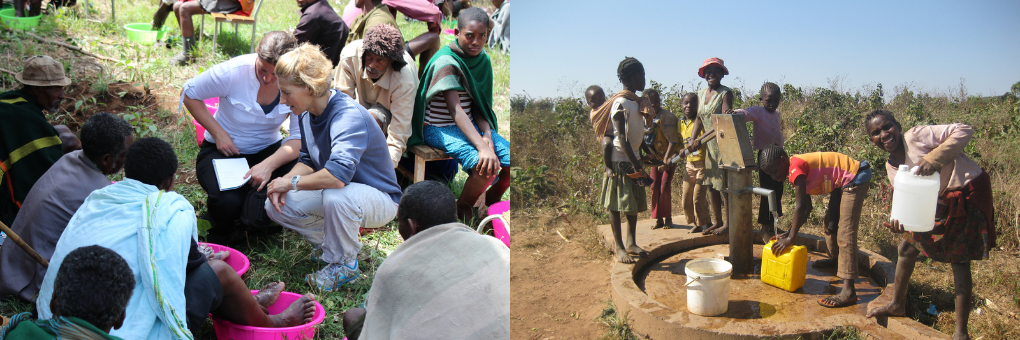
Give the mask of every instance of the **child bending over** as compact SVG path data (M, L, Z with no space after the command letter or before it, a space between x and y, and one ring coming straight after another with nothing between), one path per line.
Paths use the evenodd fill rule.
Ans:
M834 152L818 152L788 156L781 146L770 144L763 149L758 161L759 168L776 181L781 182L789 178L795 189L796 201L792 228L787 232L774 237L778 239L772 247L773 254L778 256L792 244L802 226L806 221L812 209L811 195L822 195L829 194L830 198L826 213L824 230L829 259L815 261L814 267L837 267L837 276L844 281L842 289L838 294L818 300L818 304L824 307L835 308L853 305L858 301L854 281L858 278L857 253L857 234L862 206L870 185L872 174L870 164L866 161L857 161L843 154Z

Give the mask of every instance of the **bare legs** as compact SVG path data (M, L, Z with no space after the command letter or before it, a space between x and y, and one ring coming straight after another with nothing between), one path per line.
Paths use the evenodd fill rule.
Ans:
M712 205L712 213L715 223L709 228L702 233L702 234L723 235L729 232L723 215L723 206L728 206L728 202L725 195L723 195L720 191L710 187L708 191L709 191L710 204Z
M509 188L511 181L511 177L509 173L509 167L502 167L499 173L498 178L489 188L486 192L486 199L485 203L487 206L497 203L501 200L503 195Z
M919 251L905 240L900 243L898 250L898 259L896 267L894 282L894 293L892 301L887 305L878 307L869 311L866 317L887 316L905 316L906 292L909 285L909 281L915 266L917 256Z
M296 301L280 314L268 315L259 300L264 303L275 300L283 288L282 284L274 287L266 286L270 290L279 289L269 296L263 296L259 299L252 295L245 283L229 265L222 261L210 260L209 265L215 271L223 289L223 301L218 309L211 311L213 315L240 325L246 325L260 327L271 327L275 328L299 325L310 321L315 311L314 296L307 294Z
M415 38L407 42L407 44L412 53L412 57L420 56L419 61L421 66L418 67L419 77L420 79L425 67L435 53L441 48L440 43L440 37L439 32L431 32L431 31L422 34Z
M622 224L620 218L620 212L610 210L610 223L616 245L615 254L618 260L622 263L633 263L636 261L629 255L634 255L642 257L647 257L648 253L644 250L636 245L635 235L636 231L637 216L636 213L626 215L628 226L628 233L625 241L622 234Z
M970 339L967 327L969 320L970 309L972 302L972 287L971 264L969 261L962 263L952 263L954 279L955 308L956 318L956 325L954 335L954 340Z
M192 17L194 15L200 15L206 13L201 7L198 1L189 1L187 2L175 2L173 5L173 10L180 25L182 36L186 38L194 36L194 27Z
M896 268L893 299L889 304L876 307L868 312L867 317L890 316L904 316L906 312L906 294L910 278L914 269L919 251L905 240L900 243L898 251L898 260ZM954 339L958 340L965 339L970 339L967 327L972 299L972 280L969 261L964 263L953 263L952 267L954 278L956 325Z
M344 331L346 334L348 339L353 340L357 340L360 333L355 331L358 331L362 325L356 324L359 318L362 318L368 311L364 308L354 308L347 310L344 314L342 323Z
M457 202L458 216L463 221L468 222L473 216L473 207L484 190L486 195L486 205L490 205L498 202L509 187L511 178L509 172L509 167L501 167L499 174L498 173L499 180L492 184L494 176L480 176L477 171L472 171L465 183L460 197Z

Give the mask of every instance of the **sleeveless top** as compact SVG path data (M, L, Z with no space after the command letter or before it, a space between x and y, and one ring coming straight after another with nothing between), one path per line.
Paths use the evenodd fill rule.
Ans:
M705 131L714 128L714 126L711 120L711 114L717 114L722 113L721 105L726 94L732 91L727 86L720 85L715 94L708 103L705 103L705 98L709 88L707 87L698 91L699 103L698 115L702 118Z
M698 114L702 120L704 131L715 128L710 115L722 113L722 103L727 93L731 92L730 88L720 85L709 102L705 104L705 98L709 88L707 87L698 91L699 104ZM704 144L709 162L708 166L714 168L714 164L720 160L719 149L717 139L713 139Z

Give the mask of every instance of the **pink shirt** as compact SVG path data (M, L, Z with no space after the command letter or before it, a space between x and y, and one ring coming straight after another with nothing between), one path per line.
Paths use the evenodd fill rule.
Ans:
M396 16L395 10L400 12L410 18L422 21L438 23L442 20L442 14L438 7L429 0L382 0L382 4L389 6L394 17ZM349 27L352 24L355 18L362 13L361 9L355 6L355 1L348 1L348 5L344 8L342 18Z
M784 146L784 139L781 128L780 113L777 109L774 113L769 113L763 106L755 106L745 109L740 109L734 110L734 113L739 113L744 114L747 121L754 122L753 127L752 145L755 149L760 150L772 143L776 143L780 146Z
M941 166L940 177L940 195L944 194L946 190L956 190L961 188L983 172L979 165L963 153L963 150L969 142L973 135L973 130L970 126L958 123L946 125L928 125L916 126L903 133L904 145L906 149L906 158L903 163L912 168L922 159L933 165ZM887 162L886 166L889 180L893 184L897 169Z

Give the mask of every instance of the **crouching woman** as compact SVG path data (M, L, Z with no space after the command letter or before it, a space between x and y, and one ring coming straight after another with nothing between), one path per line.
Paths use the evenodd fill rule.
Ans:
M332 64L315 45L303 44L280 58L275 69L281 91L281 104L288 105L294 113L300 113L299 126L302 138L298 162L288 174L271 182L268 187L267 213L271 219L285 227L296 231L322 251L320 259L327 264L323 269L305 278L325 290L331 290L358 277L357 255L362 246L359 240L359 228L378 228L394 219L401 193L384 136L372 115L349 96L329 87Z

